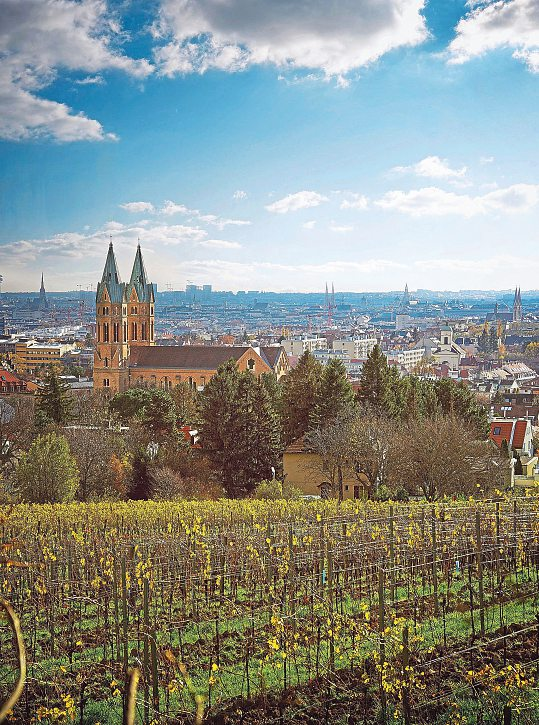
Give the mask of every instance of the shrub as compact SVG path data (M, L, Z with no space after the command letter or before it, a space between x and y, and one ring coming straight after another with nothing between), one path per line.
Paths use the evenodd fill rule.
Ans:
M22 455L16 474L16 481L19 498L24 501L35 503L45 503L68 502L73 500L79 481L79 474L76 462L70 451L68 443L64 436L52 432L38 437L32 444L28 452Z

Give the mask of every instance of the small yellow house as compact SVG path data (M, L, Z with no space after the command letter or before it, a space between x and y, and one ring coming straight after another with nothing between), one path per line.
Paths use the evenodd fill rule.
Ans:
M288 446L283 453L283 472L286 483L298 488L306 495L313 495L325 497L331 497L338 496L338 477L336 471L331 471L323 462L319 455L309 450L302 437ZM344 469L343 474L343 499L357 499L364 498L369 487L368 478L362 473L357 474L353 471Z

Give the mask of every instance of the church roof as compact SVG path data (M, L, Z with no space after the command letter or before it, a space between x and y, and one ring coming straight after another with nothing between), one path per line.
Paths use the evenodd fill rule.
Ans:
M139 302L149 302L153 301L153 287L148 281L147 275L141 251L140 244L138 244L129 284L130 290L129 288L128 296L129 296L131 288L135 288Z
M214 370L231 359L238 361L247 351L252 350L253 356L257 353L248 346L217 346L183 345L181 346L143 346L130 349L129 366L133 368L158 369Z
M107 290L111 303L121 303L124 299L125 289L125 285L121 280L113 248L112 242L110 242L104 269L101 281L97 287L97 300L99 302L105 289Z

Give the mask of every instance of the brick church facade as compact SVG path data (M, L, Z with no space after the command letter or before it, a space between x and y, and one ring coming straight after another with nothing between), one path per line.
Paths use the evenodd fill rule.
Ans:
M122 283L111 241L101 281L98 285L96 297L96 337L94 357L94 388L109 390L114 393L139 385L170 389L181 382L186 382L192 386L201 389L216 372L219 366L232 358L240 370L250 370L256 375L273 372L279 377L289 369L285 351L280 347L220 346L159 346L155 344L155 300L154 287L148 280L140 246L138 245L129 283Z

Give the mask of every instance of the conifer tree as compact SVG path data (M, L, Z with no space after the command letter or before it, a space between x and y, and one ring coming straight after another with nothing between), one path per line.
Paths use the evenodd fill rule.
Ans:
M315 405L313 420L316 426L325 426L341 416L355 405L355 395L352 386L348 379L344 363L338 359L333 359L328 362L323 371L320 384L319 398Z
M378 410L387 412L393 414L396 401L395 391L390 384L395 382L393 376L390 372L387 360L379 345L375 345L363 366L360 383L360 388L359 397L362 402L369 405ZM394 408L390 412L388 408Z
M144 451L140 450L134 454L132 465L132 470L128 496L131 500L147 500L151 498L151 489L150 462L147 455Z
M48 420L55 425L60 426L67 424L72 418L72 401L68 385L60 379L57 371L54 366L50 366L46 376L44 385L39 391L37 395L36 408L36 419L42 423Z
M219 473L225 490L232 496L244 495L250 492L260 480L271 477L271 468L277 466L280 450L280 427L277 413L264 381L258 381L250 371L240 373L232 359L221 367L205 388L202 397L202 441L204 450Z
M283 383L282 403L283 407L282 413L284 445L288 445L293 441L303 436L313 425L313 415L320 396L321 382L324 369L322 364L314 358L310 352L306 351L299 359L297 366L287 375Z

